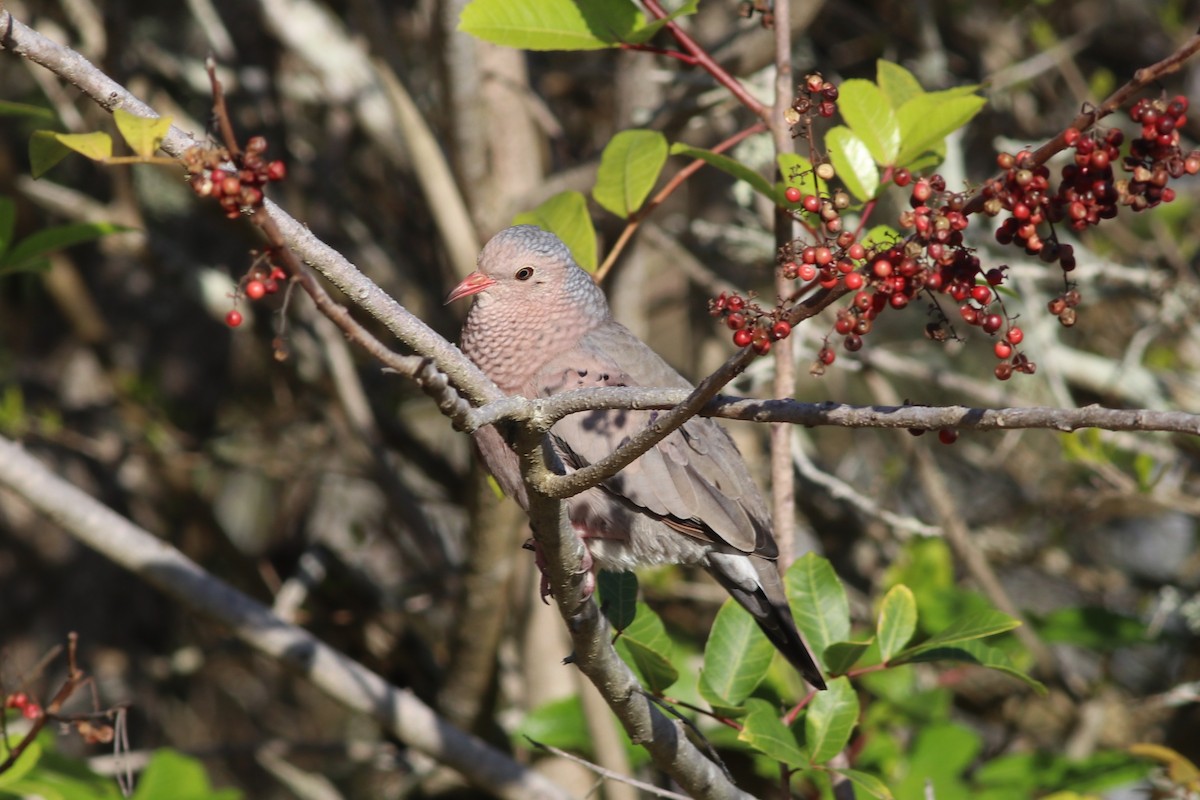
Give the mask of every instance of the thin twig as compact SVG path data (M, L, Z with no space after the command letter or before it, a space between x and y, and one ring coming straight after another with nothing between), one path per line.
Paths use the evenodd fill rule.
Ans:
M691 800L691 798L614 772L594 763L556 747L542 743L526 735L527 741L536 748L544 750L549 753L580 765L606 779L615 781L632 786L655 796L672 800Z

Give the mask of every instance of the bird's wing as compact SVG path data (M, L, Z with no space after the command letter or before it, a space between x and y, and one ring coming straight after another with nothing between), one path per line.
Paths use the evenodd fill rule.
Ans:
M768 527L765 504L732 440L718 424L706 418L693 418L604 484L604 489L663 520L672 527L697 538L722 543L738 551L773 558L778 552ZM610 386L689 387L688 383L647 346L621 325L611 322L581 337L579 346L551 360L534 379L533 392L544 397L571 389ZM565 467L571 470L601 460L650 424L662 412L631 410L598 410L573 414L557 422L550 432Z

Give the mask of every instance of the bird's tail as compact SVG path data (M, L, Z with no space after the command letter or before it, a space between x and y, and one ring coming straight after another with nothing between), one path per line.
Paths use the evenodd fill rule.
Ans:
M795 624L775 562L767 559L741 554L709 553L708 558L708 570L739 604L749 611L772 644L812 686L820 690L826 689L826 683L802 635Z

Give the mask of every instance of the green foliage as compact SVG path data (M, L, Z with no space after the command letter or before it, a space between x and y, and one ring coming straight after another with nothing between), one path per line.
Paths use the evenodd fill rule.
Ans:
M1147 642L1148 637L1146 625L1139 620L1119 614L1109 609L1094 607L1071 607L1059 609L1031 620L1039 635L1045 642L1070 644L1096 650L1106 651Z
M659 616L643 604L638 604L635 617L630 625L625 628L616 642L617 651L639 677L646 688L655 694L662 694L678 680L679 674L673 663L673 645Z
M34 178L40 177L73 151L90 159L100 161L110 158L112 154L112 138L107 134L100 131L82 134L69 134L46 130L35 131L30 141L29 153L31 164L31 171Z
M823 763L830 760L844 749L857 722L859 714L859 704L858 697L847 678L841 677L829 681L827 690L816 694L806 710L805 719L805 736L812 763Z
M740 180L747 182L754 190L767 197L775 198L777 202L782 202L782 190L777 198L770 182L756 171L730 157L707 150L675 142L670 148L671 155L681 155L691 158L698 159Z
M118 800L123 796L115 779L91 772L82 761L55 753L55 737L50 731L42 731L11 768L0 774L0 798L40 797L46 800ZM133 800L240 800L242 794L234 789L213 790L201 761L165 748L156 751L138 778ZM8 747L16 744L16 737L9 736Z
M713 624L705 651L700 685L702 696L714 705L728 708L739 707L765 677L775 651L751 616L731 599L723 604Z
M645 130L627 130L617 134L604 149L593 193L595 201L618 217L630 218L642 205L653 188L667 159L668 147L666 138L660 132Z
M845 590L828 560L809 552L795 561L786 574L785 579L789 602L799 628L806 638L819 665L825 666L824 655L827 647L835 642L847 640L850 633L849 605Z
M757 698L752 698L746 702L746 714L742 721L742 727L738 734L738 739L748 744L755 750L790 767L798 769L807 766L810 760L807 749L794 729L784 724L777 709L770 702Z
M638 582L636 575L630 572L613 572L605 570L597 574L597 592L602 612L616 631L623 631L634 621L637 611Z
M461 13L458 30L499 45L536 51L557 50L589 50L617 47L624 43L638 44L648 41L666 24L666 20L647 21L636 5L628 0L472 0ZM672 20L682 15L696 13L698 0L689 0L667 17Z
M112 234L130 230L126 227L108 223L81 223L52 226L36 232L18 242L14 242L16 213L15 203L9 197L0 197L0 276L22 272L42 272L49 268L48 255L52 252Z

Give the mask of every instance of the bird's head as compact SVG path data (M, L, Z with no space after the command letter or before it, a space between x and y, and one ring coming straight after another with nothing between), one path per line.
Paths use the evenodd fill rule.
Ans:
M605 296L588 273L578 266L566 245L554 234L532 225L519 225L500 231L484 246L477 260L477 269L448 294L446 304L470 295L475 295L477 306L484 308L495 305L530 316L568 310L584 318L604 319L609 315Z

